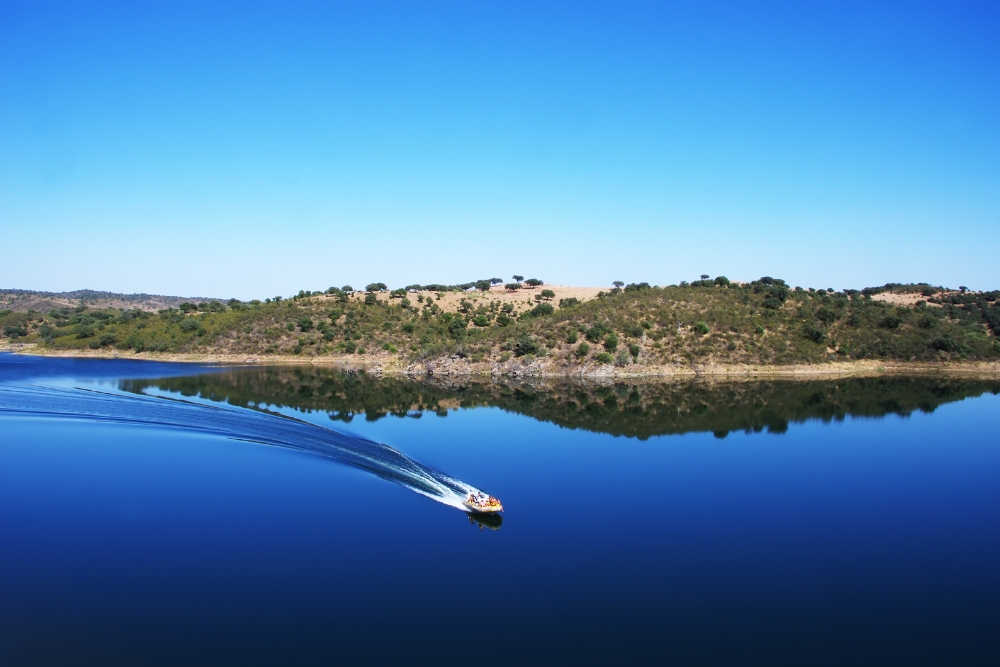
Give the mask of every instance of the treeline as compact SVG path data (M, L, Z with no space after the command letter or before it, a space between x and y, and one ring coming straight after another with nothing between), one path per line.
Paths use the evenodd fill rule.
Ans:
M487 289L471 291L458 302L457 313L440 307L440 291L390 290L382 283L371 283L360 295L348 285L321 293L303 291L289 299L186 302L156 313L108 308L58 308L45 313L0 311L0 331L8 340L30 342L57 349L106 348L137 351L247 354L334 355L391 354L412 361L429 361L448 356L489 363L529 362L542 358L555 367L609 364L625 367L637 364L787 364L859 359L916 361L1000 359L1000 292L951 291L924 285L890 285L862 290L802 289L768 276L744 284L704 275L699 280L666 287L618 282L589 302L567 297L556 302L553 289L533 289L534 299L503 301ZM875 297L886 292L917 297L911 305L893 304ZM516 276L513 285L543 287L543 281Z

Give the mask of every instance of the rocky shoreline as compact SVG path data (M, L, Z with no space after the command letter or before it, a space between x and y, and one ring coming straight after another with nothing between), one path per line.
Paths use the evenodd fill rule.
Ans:
M572 365L553 362L545 358L497 360L475 362L459 355L409 363L395 355L382 352L362 357L355 355L320 356L280 355L192 354L117 351L113 350L59 351L40 349L34 344L0 345L0 351L52 357L129 359L187 363L266 366L309 365L337 368L346 371L363 371L371 374L422 377L474 376L487 377L587 378L617 380L670 380L701 377L719 379L808 379L889 375L953 375L967 377L1000 377L1000 362L951 362L835 361L824 364L799 364L782 366L693 364L656 365L639 363L621 367L605 364Z

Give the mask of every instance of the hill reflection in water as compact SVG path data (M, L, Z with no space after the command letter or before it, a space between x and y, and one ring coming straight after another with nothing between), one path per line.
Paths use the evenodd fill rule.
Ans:
M388 416L418 418L428 411L442 416L455 408L496 407L568 428L643 439L653 436L708 431L723 439L731 431L784 433L792 422L843 420L846 416L877 417L934 411L940 405L987 393L1000 394L1000 381L936 377L875 377L809 381L791 380L723 382L704 381L628 383L601 383L567 379L517 382L474 379L415 379L375 376L314 367L282 367L243 369L195 376L121 381L121 389L140 394L150 388L253 409L290 408L304 412L327 412L332 420L347 422L359 417L372 421Z

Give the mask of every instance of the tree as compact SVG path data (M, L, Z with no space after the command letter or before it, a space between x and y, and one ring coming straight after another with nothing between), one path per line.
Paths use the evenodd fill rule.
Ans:
M514 348L515 355L519 357L528 354L534 354L538 352L539 348L538 344L529 334L522 334L519 338Z
M522 285L518 282L513 283L509 283L505 285L505 289L512 292L521 289Z
M612 283L615 288L621 288L625 285L624 281L617 280Z
M556 294L551 290L547 289L540 292L539 297L550 300L554 298Z
M543 281L535 278L532 278L525 281L525 284L532 288L535 288L544 284Z
M499 278L491 278L490 281L493 285L499 284L503 283L503 280Z
M603 344L606 350L610 351L614 351L617 347L619 343L619 340L616 334L613 332L606 335Z
M581 303L579 299L575 297L566 298L560 299L559 306L561 308L567 308Z
M710 276L707 274L701 274L700 277L703 280L708 280Z
M341 289L344 293L350 294L354 292L354 288L350 285L344 285Z
M514 281L518 283L522 282L524 279L524 277L520 275L513 275L512 277Z
M197 306L193 303L188 302L184 302L179 305L179 309L184 313L188 313L192 311L197 310Z
M532 318L550 315L554 312L554 308L551 304L545 303L540 303L533 308L525 312L521 317L524 318Z
M379 283L371 283L366 286L365 291L369 293L384 291L387 287L385 283L377 282Z
M474 285L476 289L482 292L486 292L489 291L492 285L492 280L477 280Z

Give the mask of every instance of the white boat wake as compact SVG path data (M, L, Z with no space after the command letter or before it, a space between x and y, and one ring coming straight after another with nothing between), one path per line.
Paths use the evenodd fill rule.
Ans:
M13 384L0 386L0 414L76 419L181 429L213 434L234 439L307 452L361 469L446 505L468 512L464 503L470 496L482 493L479 489L419 463L390 447L367 439L350 436L316 425L291 418L240 408L216 406L157 396L114 393L88 389Z

